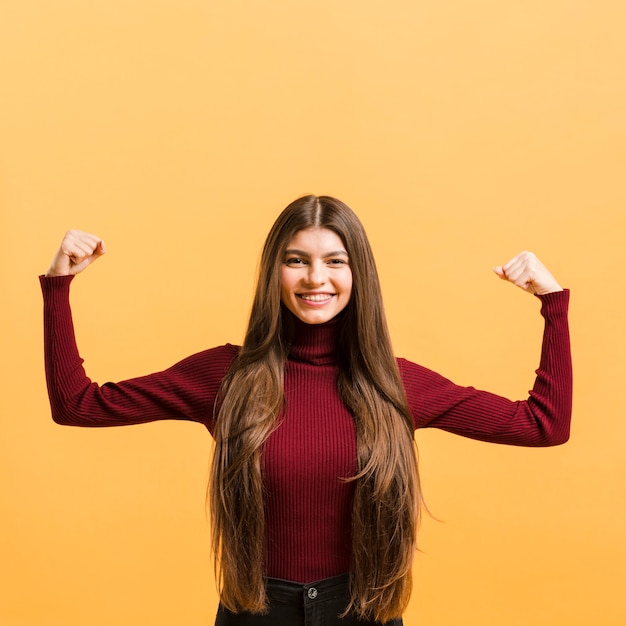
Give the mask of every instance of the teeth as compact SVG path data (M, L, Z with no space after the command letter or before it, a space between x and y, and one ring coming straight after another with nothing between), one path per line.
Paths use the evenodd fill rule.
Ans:
M299 297L305 300L317 302L321 302L330 299L331 295L327 294L322 294L308 295L300 294Z

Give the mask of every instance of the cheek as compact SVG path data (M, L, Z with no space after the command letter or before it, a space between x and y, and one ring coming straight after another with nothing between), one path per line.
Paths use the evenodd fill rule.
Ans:
M348 298L350 298L352 294L353 285L353 281L352 272L350 271L346 277L345 280L345 289L348 295Z
M283 267L281 274L281 299L284 303L287 297L288 298L290 292L293 286L291 281L289 279L290 277L288 271L287 273Z

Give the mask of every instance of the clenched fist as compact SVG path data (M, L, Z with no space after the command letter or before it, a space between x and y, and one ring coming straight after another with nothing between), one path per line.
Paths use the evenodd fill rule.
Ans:
M78 230L71 230L66 233L47 273L46 276L57 276L74 275L79 273L96 260L106 252L104 242L97 236Z
M553 292L563 290L554 277L541 262L532 252L524 251L514 257L504 265L493 268L495 273L501 278L511 282L527 292L538 295L543 295Z

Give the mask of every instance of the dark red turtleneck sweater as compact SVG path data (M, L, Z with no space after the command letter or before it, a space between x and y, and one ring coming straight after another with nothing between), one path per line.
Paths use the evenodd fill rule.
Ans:
M263 467L267 493L265 505L267 518L267 576L307 583L350 570L353 485L340 479L355 474L356 445L353 420L337 394L335 352L338 326L336 322L313 326L299 323L285 371L285 409L281 424L265 445ZM69 299L71 277L41 278L44 302L45 360L47 381L53 419L62 424L85 426L107 426L137 424L166 418L199 421L210 429L213 406L220 383L239 349L229 344L192 355L165 371L115 384L98 385L86 377L75 341ZM435 427L480 440L517 445L544 446L565 443L569 434L572 389L571 364L567 319L568 291L542 296L542 313L546 321L540 366L528 400L516 402L469 387L459 387L434 372L400 358L399 365L416 428Z

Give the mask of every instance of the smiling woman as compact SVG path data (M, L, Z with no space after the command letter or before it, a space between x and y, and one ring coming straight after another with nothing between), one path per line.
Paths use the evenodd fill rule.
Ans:
M483 441L530 446L557 445L568 440L571 409L571 365L567 316L568 294L534 255L525 251L494 270L498 276L541 298L545 327L541 359L535 383L528 399L516 402L469 387L458 386L434 372L393 355L374 258L363 227L351 208L333 197L308 195L294 201L280 214L266 239L248 327L242 347L224 345L192 355L164 371L115 384L97 385L86 376L75 341L69 304L70 280L106 252L99 237L75 230L66 234L46 276L40 277L45 299L45 349L47 382L53 418L59 423L86 426L135 424L164 419L192 420L204 424L216 440L209 490L213 539L221 602L216 622L217 626L318 626L335 623L350 626L399 625L411 594L413 561L422 498L413 435L415 428L434 427Z

